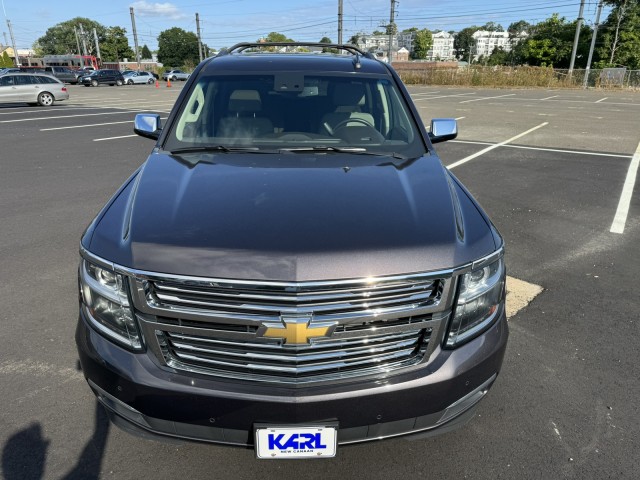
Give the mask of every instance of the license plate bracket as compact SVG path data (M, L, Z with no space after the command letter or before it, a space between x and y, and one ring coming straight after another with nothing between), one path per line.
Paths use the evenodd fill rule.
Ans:
M255 424L255 433L255 451L258 459L285 459L318 458L330 458L336 456L337 444L337 434L338 428L337 423L323 423L319 424L291 425Z

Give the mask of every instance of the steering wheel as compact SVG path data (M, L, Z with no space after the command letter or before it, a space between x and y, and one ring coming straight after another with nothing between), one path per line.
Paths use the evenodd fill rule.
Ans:
M334 131L345 127L350 123L358 123L364 126L371 128L375 130L375 126L366 120L365 120L361 118L355 117L353 118L349 118L344 120L340 122L336 125L333 128Z
M350 143L356 144L364 142L367 143L380 143L384 142L384 137L369 121L356 117L352 118L346 119L338 123L330 132L332 135L337 136ZM348 123L354 123L366 128L368 130L365 135L361 129L347 129ZM338 134L339 130L343 130L342 135Z

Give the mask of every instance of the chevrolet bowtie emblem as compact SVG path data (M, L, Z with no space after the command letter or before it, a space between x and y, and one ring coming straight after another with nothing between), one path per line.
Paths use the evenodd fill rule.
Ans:
M312 315L293 315L289 316L283 315L280 323L264 323L257 332L258 336L269 338L274 338L283 339L285 345L303 345L310 344L310 338L329 337L333 332L335 324L326 324L315 326L311 326Z

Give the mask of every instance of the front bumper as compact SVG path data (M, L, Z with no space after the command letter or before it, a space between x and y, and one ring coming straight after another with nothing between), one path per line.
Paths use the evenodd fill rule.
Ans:
M138 432L150 436L176 437L190 440L248 446L253 445L253 424L298 425L338 422L338 444L354 443L422 432L444 432L469 420L476 405L484 397L500 370L508 337L507 322L503 311L494 325L476 339L454 350L437 349L424 367L407 374L396 374L387 378L362 378L346 383L301 387L256 384L246 381L228 380L202 375L162 370L147 353L132 353L110 342L91 328L81 314L75 334L84 374L98 399L107 409L114 423L133 433Z

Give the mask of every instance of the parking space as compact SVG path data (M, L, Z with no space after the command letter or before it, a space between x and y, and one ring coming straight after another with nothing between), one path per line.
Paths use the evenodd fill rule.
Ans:
M436 438L413 441L398 439L343 448L335 459L322 462L257 462L252 451L194 444L173 445L138 439L110 426L78 370L73 336L77 312L75 275L79 235L109 197L144 160L154 142L132 134L133 118L136 112L155 112L166 118L184 83L166 89L162 81L160 89L152 85L89 88L70 86L70 100L51 107L0 106L0 223L2 352L0 356L0 384L5 398L0 416L2 472L6 478L172 478L188 472L189 478L401 478L634 478L638 469L640 370L636 360L640 321L638 314L637 269L640 264L640 194L636 179L640 154L640 95L626 92L539 90L491 90L413 86L409 89L426 124L433 117L458 117L460 133L457 140L436 145L443 162L468 188L488 212L506 240L509 275L543 287L542 293L510 319L511 337L500 378L474 419L465 429Z

